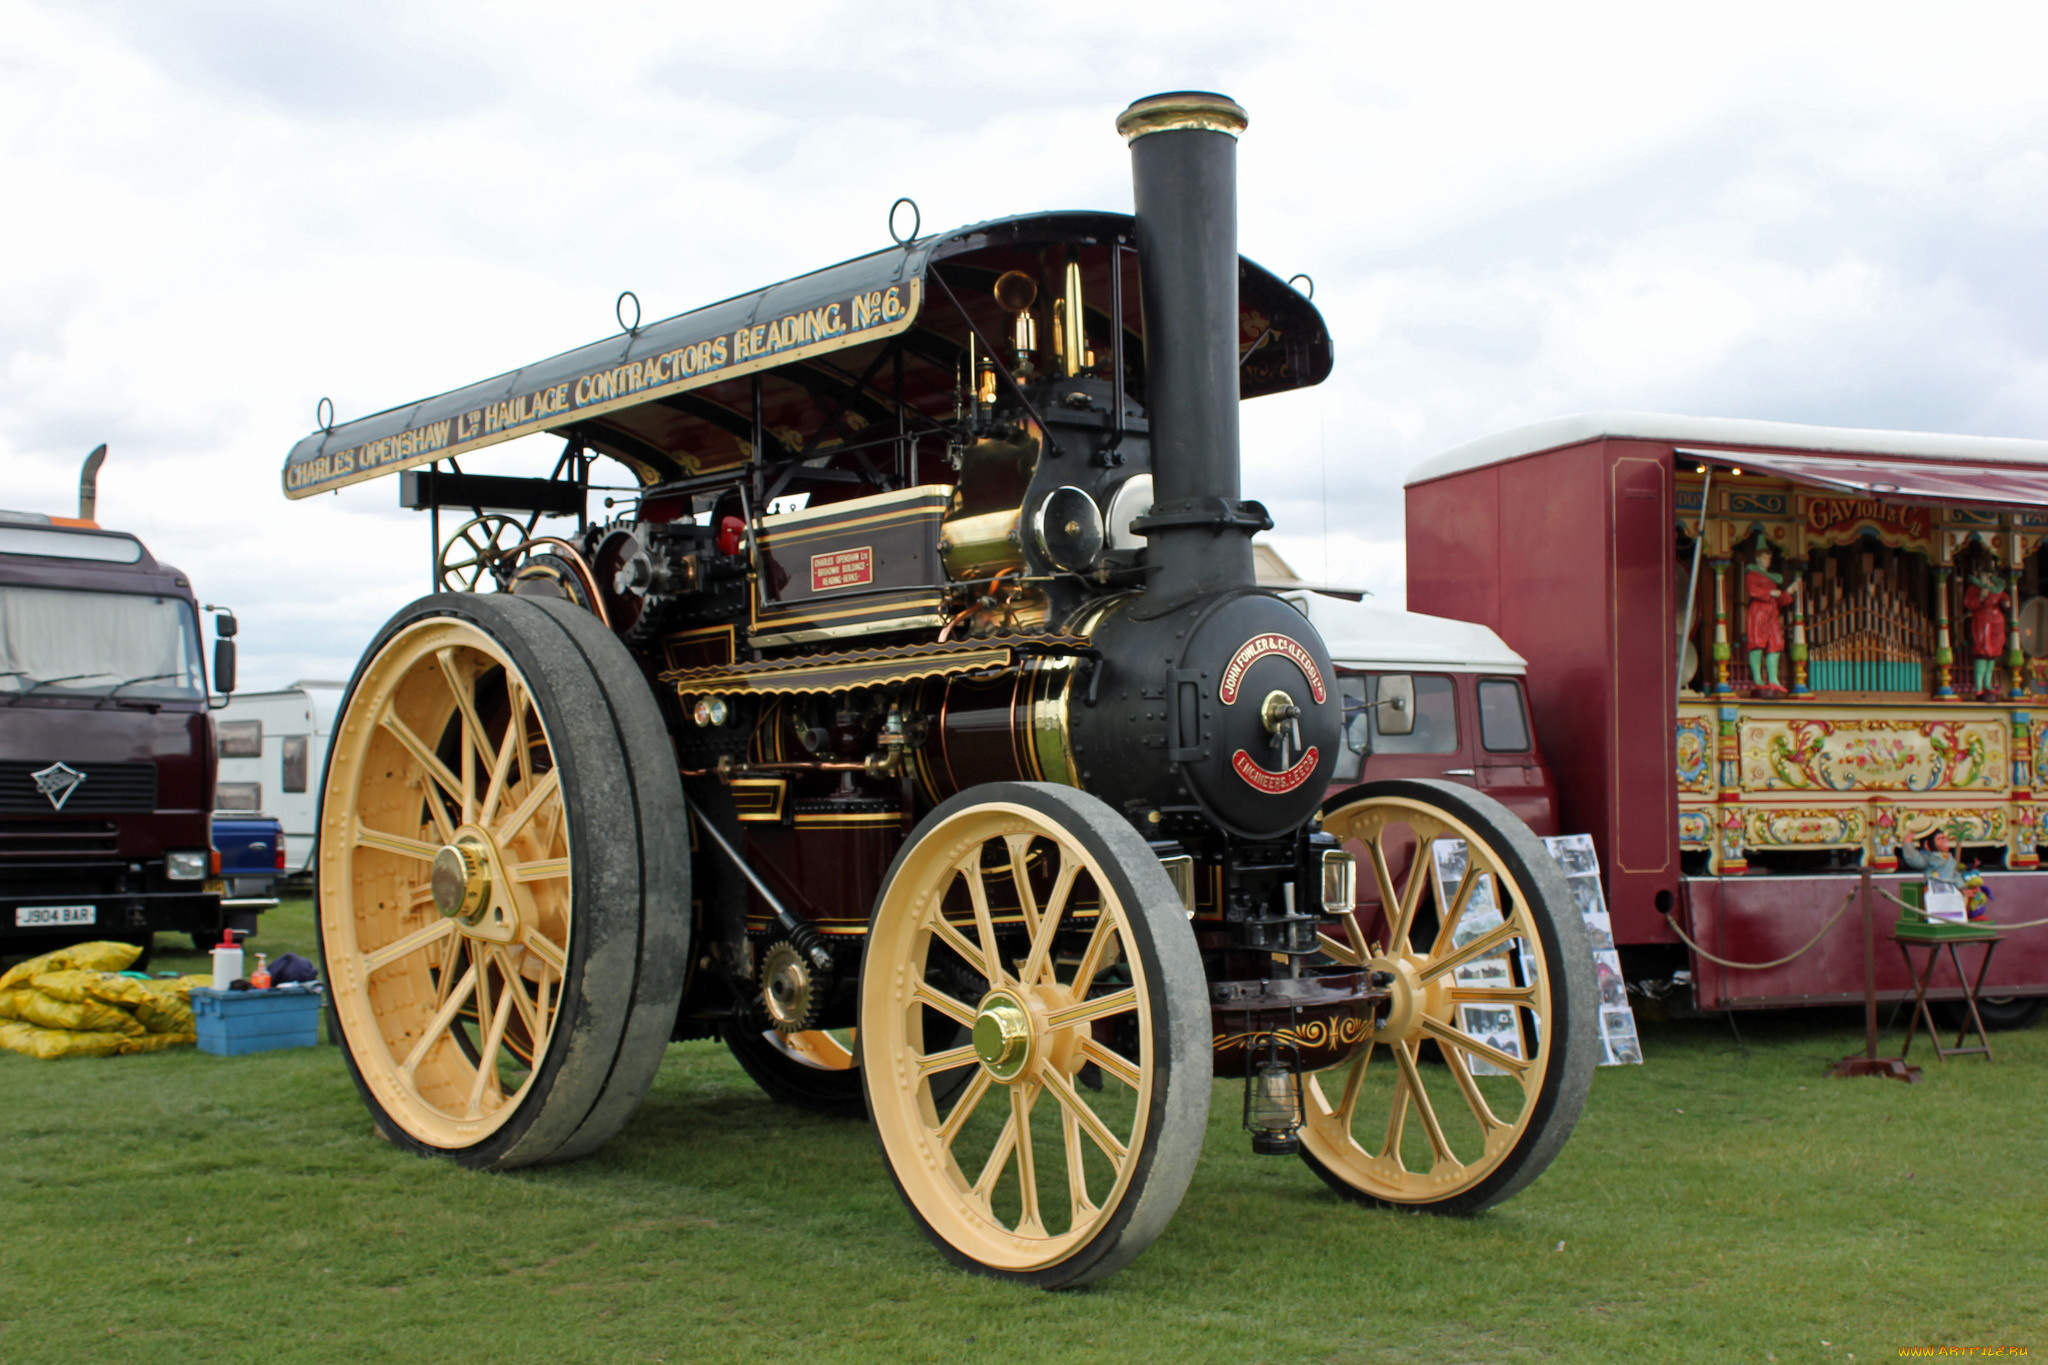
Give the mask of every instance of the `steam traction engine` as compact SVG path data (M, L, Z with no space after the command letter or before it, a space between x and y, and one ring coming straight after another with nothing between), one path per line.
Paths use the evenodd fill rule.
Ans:
M1469 1212L1527 1184L1561 1147L1582 1102L1592 1059L1590 960L1561 880L1537 841L1502 808L1468 789L1417 781L1352 789L1322 808L1337 749L1367 729L1343 713L1325 647L1301 613L1254 586L1250 538L1271 523L1239 490L1238 401L1321 381L1331 364L1326 330L1305 297L1236 254L1234 155L1244 111L1217 95L1177 93L1137 102L1118 121L1134 156L1136 215L1054 212L937 234L600 342L458 392L314 433L291 452L284 483L295 498L406 467L401 499L435 514L439 587L386 624L352 678L321 790L320 925L345 1054L378 1124L397 1143L487 1169L568 1159L596 1149L632 1114L672 1038L717 1037L776 1099L871 1116L892 1174L919 1225L960 1265L1051 1287L1100 1279L1135 1257L1162 1229L1184 1193L1204 1136L1213 1076L1239 1081L1255 1147L1301 1157L1338 1191L1361 1202ZM544 431L567 441L547 480L463 474L456 457L490 443ZM632 472L622 517L586 519L595 456ZM451 507L476 513L442 544L438 523ZM1402 698L1381 696L1383 731L1399 728ZM574 533L541 534L543 515L574 516ZM1493 1012L1485 1039L1463 1026L1473 1007Z

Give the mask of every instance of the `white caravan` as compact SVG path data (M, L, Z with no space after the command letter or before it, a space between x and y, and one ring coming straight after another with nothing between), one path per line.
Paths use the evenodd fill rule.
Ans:
M288 876L311 872L316 843L317 787L324 765L332 725L345 683L302 679L279 691L236 693L216 718L220 758L216 808L223 812L260 812L278 817L285 831Z

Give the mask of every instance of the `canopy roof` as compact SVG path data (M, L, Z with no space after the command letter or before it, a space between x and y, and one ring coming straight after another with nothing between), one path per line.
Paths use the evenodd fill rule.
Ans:
M604 339L454 391L313 432L294 446L282 471L286 496L298 498L546 430L623 461L647 484L746 463L757 439L751 376L763 375L760 433L764 446L807 457L852 443L863 428L903 422L910 435L933 431L941 413L949 416L967 353L970 315L985 337L1001 337L1006 319L989 292L1001 272L1019 268L1040 281L1041 308L1060 291L1053 273L1071 259L1081 266L1087 338L1108 364L1113 270L1121 270L1127 386L1143 398L1142 322L1134 257L1107 249L1134 237L1134 219L1122 214L1067 211L997 220L915 240ZM1240 268L1241 396L1252 397L1321 382L1332 364L1328 334L1317 309L1272 273L1246 260Z
M1413 486L1470 470L1599 439L1630 439L1749 452L1742 468L1764 468L1757 450L1867 457L1899 476L1906 472L1893 462L1909 461L1925 472L1933 466L2006 466L2024 482L2034 477L2021 471L2048 470L2048 441L1869 429L1839 428L1753 420L1626 412L1601 412L1563 416L1485 436L1435 456L1412 469L1405 483ZM1977 502L2013 501L2008 497L1987 497L1982 490L1999 486L1992 480L1970 480L1980 491L1918 494L1906 493L1901 478L1876 474L1870 481L1900 483L1900 491L1887 493L1858 484L1836 483L1876 495ZM1841 478L1849 478L1846 461L1832 467ZM1702 458L1714 452L1689 448L1687 455ZM1823 463L1809 460L1805 467L1819 472ZM2041 500L2031 496L2022 500L2032 505ZM1806 480L1805 473L1786 476Z
M1870 497L1922 502L1953 502L2033 507L2048 506L2048 467L1967 464L1920 459L1886 458L1748 451L1744 452L1694 450L1680 447L1676 454L1718 465L1771 474L1799 483L1840 489Z

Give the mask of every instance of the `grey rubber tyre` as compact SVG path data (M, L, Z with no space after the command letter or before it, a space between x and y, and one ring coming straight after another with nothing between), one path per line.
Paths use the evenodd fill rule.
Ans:
M2020 996L1979 996L1977 1002L1978 1014L1987 1033L2023 1030L2035 1026L2048 1006L2048 998ZM1945 1028L1958 1029L1975 1026L1963 1001L1955 1000L1935 1003L1933 1007Z

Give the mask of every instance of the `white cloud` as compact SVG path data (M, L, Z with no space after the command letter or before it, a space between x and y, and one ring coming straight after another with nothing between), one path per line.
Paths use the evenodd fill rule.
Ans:
M288 505L276 472L324 394L346 418L454 387L603 335L621 288L660 317L883 245L888 202L913 195L929 229L1040 207L1128 207L1127 162L1110 122L1127 99L1169 87L1223 88L1252 111L1240 159L1244 249L1282 274L1309 271L1335 338L1338 370L1325 387L1248 406L1246 486L1281 518L1275 544L1307 574L1355 579L1399 601L1402 474L1427 455L1489 430L1574 409L1621 407L2023 435L2048 434L2048 93L2036 73L2044 26L2037 7L1494 5L1040 5L1027 25L963 4L694 6L621 2L577 17L538 3L63 5L0 0L0 300L0 505L66 511L84 451L108 440L101 509L244 614L244 675L255 685L345 671L377 623L426 583L425 519L398 511L390 480ZM522 470L534 457L506 449L473 467Z

